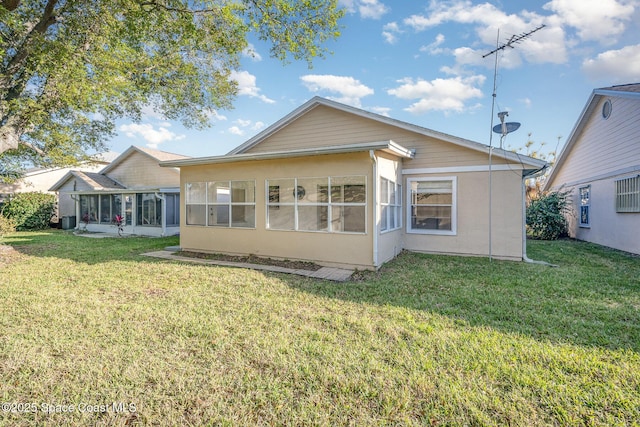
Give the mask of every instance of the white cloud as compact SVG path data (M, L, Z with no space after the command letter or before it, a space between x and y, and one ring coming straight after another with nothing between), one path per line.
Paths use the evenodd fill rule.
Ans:
M327 92L339 95L330 97L330 99L357 107L361 107L361 98L370 95L374 94L374 90L368 87L355 78L346 76L322 75L306 75L299 77L310 92Z
M379 19L390 10L389 8L379 0L340 0L339 2L340 6L345 7L349 13L354 13L358 12L362 18Z
M186 136L177 134L169 130L170 123L163 123L156 129L152 124L146 123L142 124L132 123L131 124L121 125L119 128L120 131L124 132L127 137L133 138L142 137L147 143L146 145L151 148L157 148L159 144L169 141L183 140Z
M369 110L375 113L379 114L383 116L389 117L390 115L391 108L385 107L381 107L377 106L379 107L373 107L369 108Z
M245 132L237 126L233 126L228 129L228 130L230 133L235 135L242 136L246 133Z
M276 102L271 99L260 93L261 89L256 86L256 77L253 75L246 71L233 71L231 74L231 79L236 81L238 84L238 95L243 96L255 97L261 100L266 103L271 104Z
M435 39L434 42L430 43L429 45L423 46L419 49L421 52L427 52L433 55L439 54L445 51L440 47L445 41L445 36L442 34L438 34Z
M595 58L585 60L582 65L582 69L591 80L603 80L609 83L634 83L640 81L640 44L625 47L618 50L612 50L601 53Z
M242 55L245 57L249 58L255 62L259 62L262 61L262 56L258 53L253 44L249 43L247 47L242 51Z
M468 77L459 77L444 79L439 78L431 81L420 79L415 80L411 78L407 78L397 81L402 84L394 89L387 90L387 94L403 99L411 100L418 99L405 110L415 114L425 113L430 111L461 112L467 109L466 104L470 99L482 97L482 91L477 87L483 84L485 80L485 76L479 75Z
M229 133L236 135L243 136L247 133L246 131L247 129L253 132L261 131L265 126L264 122L260 121L254 122L252 120L238 119L233 122L238 126L232 126L228 129Z
M624 32L626 22L632 18L635 6L639 3L635 0L552 0L543 6L544 9L549 10L557 14L562 23L576 28L578 36L583 40L590 40L599 41L604 44L613 43L616 37Z
M386 42L390 44L395 44L398 40L397 35L402 33L397 23L398 22L391 22L384 25L382 35Z
M523 34L545 23L546 28L518 44L518 49L510 51L502 51L501 67L511 68L521 65L523 58L532 63L564 63L567 59L565 33L561 26L563 21L553 16L547 17L531 12L523 11L518 14L507 14L490 3L473 4L470 0L455 0L447 2L431 2L425 15L413 15L403 21L404 24L419 32L450 22L468 25L474 25L478 40L488 47L481 50L463 47L450 51L456 56L456 60L459 65L470 64L478 65L483 54L492 49L488 48L496 45L496 38L499 32L502 43L507 42L511 36ZM427 52L431 47L435 53L443 53L432 45L425 47Z

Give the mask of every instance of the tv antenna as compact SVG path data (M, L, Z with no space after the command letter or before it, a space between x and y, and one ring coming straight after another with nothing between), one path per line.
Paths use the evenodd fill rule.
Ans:
M511 36L507 42L500 45L499 42L500 33L498 28L496 43L496 48L482 56L482 59L495 54L492 101L491 116L491 128L489 142L489 219L488 217L489 246L488 250L489 254L489 261L492 261L492 159L493 145L492 147L493 132L502 134L501 139L501 149L502 147L502 141L507 133L514 131L521 125L515 126L515 123L511 125L503 121L509 112L502 112L498 114L502 125L498 125L494 130L494 116L497 87L498 53L508 47L513 49L516 45L529 37L546 26L543 24L527 32Z

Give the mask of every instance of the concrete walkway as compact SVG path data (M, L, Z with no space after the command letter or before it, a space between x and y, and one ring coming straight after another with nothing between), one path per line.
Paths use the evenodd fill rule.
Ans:
M245 268L257 270L291 274L340 282L348 281L354 271L345 269L326 267L322 267L316 271L301 269L294 269L276 266L237 262L233 262L209 259L204 259L175 255L175 251L164 250L146 253L141 255L157 258L200 264L226 266L226 267Z

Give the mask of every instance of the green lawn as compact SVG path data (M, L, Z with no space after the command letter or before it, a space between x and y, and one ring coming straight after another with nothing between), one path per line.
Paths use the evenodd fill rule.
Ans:
M167 425L517 425L640 425L640 258L574 241L529 242L529 257L559 264L558 268L474 258L404 254L377 273L359 273L355 282L334 283L286 275L170 262L142 257L138 254L178 243L176 238L87 239L58 231L37 233L17 233L3 239L17 250L11 255L0 251L0 400L21 413L0 412L0 425Z

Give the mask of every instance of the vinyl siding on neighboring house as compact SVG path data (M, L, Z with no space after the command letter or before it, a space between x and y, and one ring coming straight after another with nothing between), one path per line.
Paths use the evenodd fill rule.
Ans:
M126 158L113 167L109 169L107 175L112 179L120 183L130 189L156 188L167 187L174 187L178 181L179 171L173 168L162 168L158 166L158 160L152 158L140 152L134 151Z
M566 160L550 184L555 186L561 183L572 185L577 184L596 177L609 175L617 171L621 171L640 166L640 110L640 101L626 98L602 97L596 105L588 121L571 150L567 155ZM608 98L612 104L612 112L609 119L604 119L601 114L602 106Z
M640 176L640 96L636 94L625 94L623 89L627 88L632 89L639 85L626 85L618 87L595 90L556 164L545 187L546 189L570 191L572 213L567 216L569 223L569 233L571 237L634 253L640 253L640 212L616 212L616 180ZM589 221L581 224L580 217L581 202L580 189L588 189L590 197L588 209ZM607 100L611 102L611 115L606 119L602 115L603 106Z

